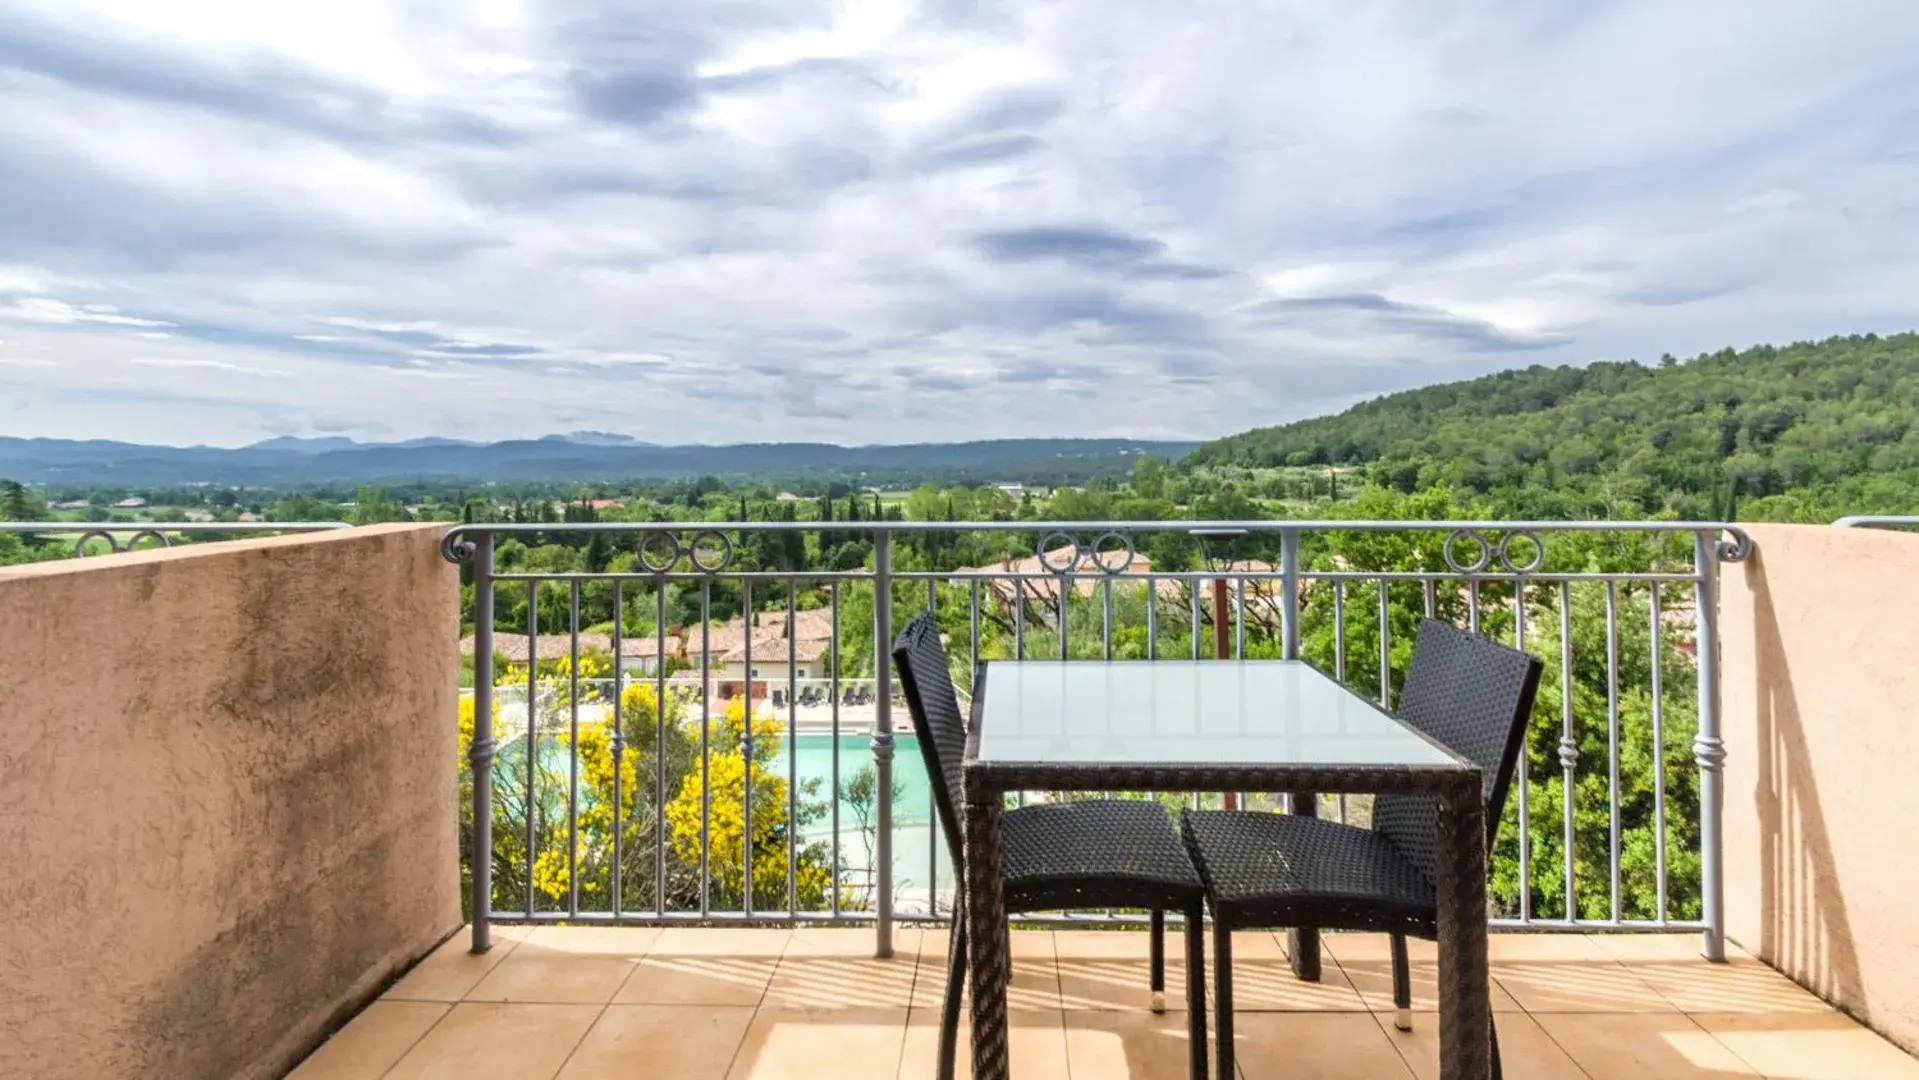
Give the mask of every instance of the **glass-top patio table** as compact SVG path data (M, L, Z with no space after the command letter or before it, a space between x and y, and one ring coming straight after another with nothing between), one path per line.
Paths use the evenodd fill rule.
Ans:
M1486 1080L1490 1071L1490 1017L1486 941L1486 827L1480 770L1303 661L984 661L976 669L969 741L965 757L965 856L974 1078L1008 1080L1006 990L1010 976L1009 929L1003 900L1000 832L1004 793L1021 791L1285 792L1295 813L1313 813L1318 793L1413 793L1434 795L1440 802L1437 850L1440 1063L1442 1080ZM1317 932L1298 928L1291 932L1293 970L1303 979L1319 978Z

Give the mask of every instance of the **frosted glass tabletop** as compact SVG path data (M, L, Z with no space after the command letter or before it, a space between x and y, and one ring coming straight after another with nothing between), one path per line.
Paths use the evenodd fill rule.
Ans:
M986 664L978 750L980 762L1056 763L1064 765L1211 764L1461 766L1461 761L1312 666L1300 661L1212 661L1006 661Z

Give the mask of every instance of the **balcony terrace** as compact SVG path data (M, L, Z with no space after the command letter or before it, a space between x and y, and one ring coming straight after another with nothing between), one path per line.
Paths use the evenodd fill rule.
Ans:
M927 605L950 621L954 656L1138 657L1303 655L1390 703L1404 669L1408 621L1430 611L1524 646L1548 664L1523 780L1492 856L1494 1002L1507 1077L1919 1078L1919 918L1913 917L1919 818L1901 809L1919 762L1904 719L1919 687L1919 536L1836 527L1536 526L1489 523L1251 523L1229 533L1163 524L1109 530L1025 525L865 525L855 570L814 569L771 529L630 527L604 570L534 571L518 559L528 543L564 543L566 529L465 531L443 544L446 526L387 526L130 553L0 570L0 802L10 919L0 938L0 1077L79 1078L931 1077L951 897L923 783L874 642ZM1414 1031L1393 1029L1385 938L1329 934L1321 982L1294 980L1278 934L1236 934L1239 1069L1245 1078L1437 1076L1434 955L1414 943ZM1123 913L1083 912L1015 932L1014 1076L1183 1077L1184 1017L1147 1010L1145 941ZM793 664L761 689L748 651L730 699L715 669L595 667L578 642L612 611L612 637L675 625L682 641L732 617L830 611L823 696L803 697ZM496 668L487 638L511 632L538 658L554 634L568 643L553 663ZM1074 558L989 574L1017 546ZM480 639L469 690L459 679L462 630ZM1366 821L1367 801L1326 797L1323 812ZM476 623L460 619L461 574L474 585ZM851 684L871 687L865 706L838 708ZM472 953L474 915L492 948Z

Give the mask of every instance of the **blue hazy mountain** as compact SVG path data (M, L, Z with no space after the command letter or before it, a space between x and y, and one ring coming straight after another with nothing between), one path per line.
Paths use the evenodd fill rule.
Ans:
M660 446L606 433L578 432L536 439L481 443L431 437L396 443L364 443L342 437L300 438L283 436L240 448L151 446L103 440L0 438L0 477L38 484L157 486L203 483L281 487L418 480L551 482L717 476L730 479L845 478L873 483L991 481L1065 483L1128 473L1139 454L1153 453L1170 462L1195 448L1198 443L1116 439L1020 439L941 444L846 446L818 443Z

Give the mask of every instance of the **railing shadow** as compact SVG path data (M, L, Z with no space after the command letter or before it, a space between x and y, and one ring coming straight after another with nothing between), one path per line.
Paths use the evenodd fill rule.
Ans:
M1831 840L1810 762L1810 751L1792 678L1791 664L1773 605L1763 551L1756 551L1743 568L1753 600L1757 786L1752 794L1752 809L1759 821L1760 935L1756 953L1782 969L1794 973L1828 999L1850 1002L1864 1001L1857 951L1832 852Z

